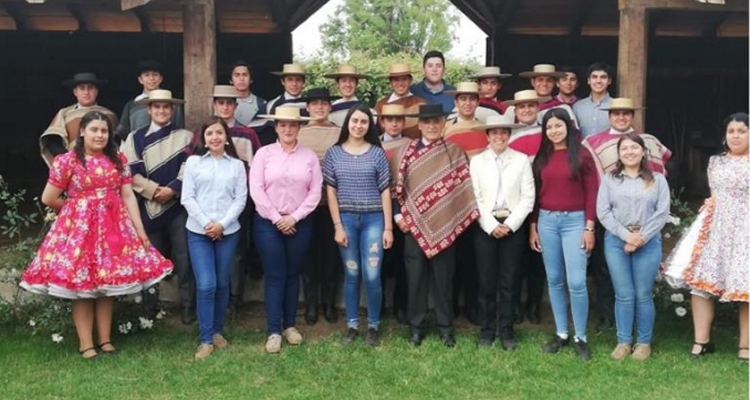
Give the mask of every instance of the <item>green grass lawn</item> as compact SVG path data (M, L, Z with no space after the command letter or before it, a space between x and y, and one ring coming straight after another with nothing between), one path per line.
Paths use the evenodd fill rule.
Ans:
M687 355L692 339L691 319L659 314L653 357L646 362L613 362L608 356L615 342L614 332L589 336L594 356L590 363L581 362L568 347L555 356L541 353L540 346L552 331L550 326L522 325L518 331L519 348L513 353L504 352L500 347L482 350L476 347L476 328L462 325L459 331L457 348L447 349L432 333L419 349L411 347L406 339L407 329L388 319L383 329L383 344L378 348L369 348L360 340L345 349L337 343L344 324L330 326L322 321L313 329L303 325L299 326L306 340L300 347L284 346L280 355L266 355L263 349L265 339L260 314L230 325L227 331L230 348L216 351L204 362L193 362L192 356L196 346L196 328L183 327L171 318L151 332L113 338L122 353L113 357L101 357L93 363L78 357L75 338L70 332L62 344L55 344L47 337L29 337L17 332L0 331L0 399L413 399L748 399L748 366L736 360L736 329L735 325L721 327L713 334L719 352L692 363Z

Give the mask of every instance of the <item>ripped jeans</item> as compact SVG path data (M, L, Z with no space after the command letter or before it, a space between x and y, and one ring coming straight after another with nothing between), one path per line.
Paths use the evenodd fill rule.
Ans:
M341 212L341 221L348 240L348 247L339 246L339 248L345 273L344 286L344 298L346 310L347 324L349 328L358 328L359 319L358 315L360 300L360 276L363 277L367 301L368 327L377 329L380 321L382 302L382 289L380 278L383 254L382 240L384 228L384 218L382 212L363 213L351 213Z

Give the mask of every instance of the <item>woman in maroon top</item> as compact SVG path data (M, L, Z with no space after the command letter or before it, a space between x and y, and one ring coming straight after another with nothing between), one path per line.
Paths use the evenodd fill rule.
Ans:
M530 237L531 248L542 253L546 271L550 300L556 327L556 335L542 347L544 352L557 353L561 347L570 343L568 332L568 298L569 296L575 331L573 346L577 354L584 360L589 360L591 355L586 336L586 327L589 307L586 280L587 258L594 246L594 234L597 188L598 184L596 168L590 153L580 145L580 135L575 129L567 112L560 109L551 109L544 117L542 123L542 141L540 149L533 163L537 191L535 212L532 218Z

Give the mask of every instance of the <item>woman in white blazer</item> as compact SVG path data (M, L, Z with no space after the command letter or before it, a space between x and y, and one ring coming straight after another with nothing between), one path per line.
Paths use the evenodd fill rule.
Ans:
M489 147L471 160L470 169L473 187L480 213L479 223L483 232L474 236L479 280L479 316L481 328L479 347L491 347L498 331L503 350L512 351L516 346L513 329L514 315L513 296L522 262L528 234L524 222L533 209L535 198L535 188L532 170L527 156L508 147L511 130L520 126L514 123L512 113L507 116L490 116L483 127L488 137Z

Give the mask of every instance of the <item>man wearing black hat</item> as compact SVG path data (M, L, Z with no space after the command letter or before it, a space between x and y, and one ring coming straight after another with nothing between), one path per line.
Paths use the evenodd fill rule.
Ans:
M407 315L411 333L410 342L418 347L426 336L424 323L427 312L428 285L432 282L436 324L444 345L454 347L456 343L453 334L453 277L455 269L455 240L480 216L470 179L468 157L459 146L443 140L442 134L446 121L441 104L420 105L418 125L421 137L398 149L391 162L391 169L394 176L397 202L394 208L394 218L400 230L405 233L404 248L408 295Z
M334 228L325 197L322 195L320 204L311 215L314 222L314 232L310 256L302 272L306 308L305 319L310 326L318 321L318 306L322 306L325 319L330 322L335 322L338 316L335 307L336 289L339 285L341 275L343 270L337 246L334 240ZM305 102L307 110L312 120L305 126L301 128L298 137L298 144L311 149L317 154L321 164L326 151L337 142L341 129L329 121L329 115L332 108L331 103L334 99L327 88L313 88L306 92L302 98Z
M83 116L90 111L100 111L109 117L113 126L117 126L117 116L109 110L97 104L98 88L108 81L98 79L94 73L85 72L75 74L72 79L64 81L62 85L72 89L73 95L77 98L77 103L59 110L49 126L42 134L39 139L42 158L49 167L55 156L67 152L74 144L79 134L80 121Z
M153 60L145 60L138 63L138 82L142 85L143 89L142 93L126 103L121 114L120 122L116 129L116 135L123 143L130 133L147 126L151 123L151 118L145 105L138 103L141 100L145 99L152 90L160 89L160 86L163 81L163 70L161 64ZM184 115L182 109L179 105L175 105L171 124L176 129L184 128Z

